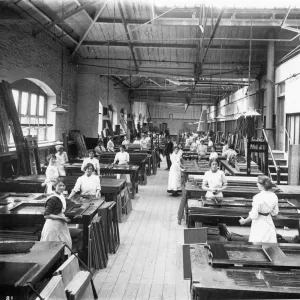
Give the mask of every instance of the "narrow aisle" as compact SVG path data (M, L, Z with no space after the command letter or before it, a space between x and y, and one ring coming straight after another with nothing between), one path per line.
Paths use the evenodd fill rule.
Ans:
M121 243L116 255L109 255L109 262L107 268L99 271L94 280L98 293L99 299L132 300L151 300L160 299L185 300L189 299L189 282L183 280L182 254L183 234L184 225L178 225L177 220L177 212L181 196L173 197L167 194L167 185L169 172L165 170L166 166L164 161L155 176L152 175L148 177L148 182L146 186L139 186L139 199L134 201L134 207L127 220L123 223L119 224L120 230Z

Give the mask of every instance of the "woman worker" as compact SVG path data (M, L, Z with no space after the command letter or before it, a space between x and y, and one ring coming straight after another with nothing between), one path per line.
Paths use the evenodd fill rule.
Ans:
M218 159L218 152L217 154L216 150L214 146L211 147L211 152L209 158L209 160L216 159Z
M107 151L110 152L114 152L114 144L111 137L107 138L109 139L107 143Z
M278 204L278 199L275 193L269 191L273 185L269 177L264 175L258 177L257 185L260 192L253 197L252 209L249 213L249 215L246 219L242 218L239 221L242 226L252 221L250 234L249 238L249 242L256 242L277 243L276 230L273 222L272 217L277 215L279 211Z
M58 169L56 163L57 160L55 155L53 154L47 157L48 162L49 160L49 165L48 165L45 173L46 177L46 178L43 184L42 182L42 187L46 186L46 194L51 194L53 191L53 185L55 185L59 175Z
M89 150L88 153L89 157L84 159L81 167L81 171L85 172L86 167L88 163L93 164L95 170L96 170L98 177L100 174L100 164L98 159L94 157L95 155L95 151L93 150Z
M99 139L98 144L95 148L95 150L94 148L96 154L99 155L104 152L106 152L106 150L103 144L103 142L104 141L100 140Z
M64 166L68 161L68 157L66 152L64 151L64 147L61 145L59 145L56 147L57 151L56 156L57 160L56 164L58 169L59 175L60 176L66 176L66 172Z
M98 198L101 196L101 189L99 176L92 174L95 170L94 165L90 163L88 163L85 167L85 174L81 176L78 178L74 187L68 198L72 198L77 192L81 192L81 195L92 195Z
M124 136L124 141L123 139L122 145L125 146L126 150L130 144L130 142L127 138L127 136Z
M169 176L168 181L168 192L172 192L172 196L177 196L179 191L181 191L181 172L184 168L181 163L181 154L179 151L179 147L175 145L173 153L170 156L170 157L172 164L170 168Z
M126 151L125 153L125 148L122 144L120 147L120 152L117 152L115 156L113 164L123 165L127 165L129 162L130 158L128 153ZM129 175L124 176L120 176L120 174L117 175L118 179L120 178L124 178L125 179L129 182L130 182L130 178Z
M204 140L202 139L200 139L200 145L198 145L197 150L197 152L200 158L204 157L207 152L207 147L208 146L204 145Z
M72 241L67 223L71 220L65 216L64 213L66 209L66 200L63 194L65 188L65 184L62 178L58 178L54 184L55 188L55 193L48 198L45 205L45 209L44 216L46 220L41 235L41 241L60 241L65 243L68 247L72 248ZM68 251L65 252L69 253Z
M219 165L218 159L213 159L209 161L210 170L205 172L205 174L203 178L202 187L203 190L207 191L207 192L205 196L209 198L216 197L223 197L222 191L227 187L227 181L224 172L218 169L218 165Z

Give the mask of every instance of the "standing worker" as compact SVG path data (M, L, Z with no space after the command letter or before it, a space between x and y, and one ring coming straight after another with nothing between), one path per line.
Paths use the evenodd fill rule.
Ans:
M273 186L272 182L268 176L263 175L258 177L257 185L260 193L254 196L252 204L252 209L249 213L249 215L246 219L242 218L239 221L242 226L252 221L250 234L249 238L249 242L270 243L277 243L276 229L273 222L272 217L278 215L279 211L278 204L278 198L276 194L270 191L269 191Z
M58 169L59 175L60 176L66 176L66 173L64 165L67 163L68 163L68 157L66 152L64 151L64 147L61 145L56 146L57 152L55 155L57 159L57 160L56 164Z
M170 170L170 168L172 164L170 157L170 156L173 152L173 143L170 136L168 136L166 145L165 146L165 154L166 156L167 166L166 170Z
M63 194L66 186L64 181L62 178L58 178L54 184L55 188L55 193L48 198L46 202L45 207L44 217L46 220L41 235L41 241L54 241L63 242L67 244L72 249L72 241L67 223L71 220L65 216L64 213L66 209L66 200ZM70 252L66 250L66 254Z

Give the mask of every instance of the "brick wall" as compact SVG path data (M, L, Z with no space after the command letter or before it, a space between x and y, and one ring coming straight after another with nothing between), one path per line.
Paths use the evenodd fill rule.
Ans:
M130 113L130 109L128 99L128 91L120 89L120 85L116 85L112 80L107 81L107 77L103 76L101 77L94 73L87 72L78 74L77 80L78 96L76 126L85 136L92 137L97 137L98 133L99 101L103 107L108 107L108 105L112 105L117 110L115 111L116 117L116 123L119 124L120 109L124 108ZM109 88L109 97L108 94L108 86Z
M51 102L60 101L61 71L61 45L43 32L35 38L31 35L32 27L29 23L22 22L20 23L16 22L14 23L5 23L0 26L0 81L5 80L11 83L21 79L28 78L36 79L44 83L54 95ZM55 139L61 139L61 133L75 128L77 93L76 82L77 72L73 65L69 64L70 58L68 50L64 50L64 89L63 100L68 106L69 113L62 115L57 114L50 119L55 120Z

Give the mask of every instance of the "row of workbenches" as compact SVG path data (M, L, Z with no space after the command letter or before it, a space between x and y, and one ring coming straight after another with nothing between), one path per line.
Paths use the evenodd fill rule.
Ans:
M247 242L251 227L240 227L239 220L241 216L246 217L251 209L253 196L259 192L256 185L257 177L233 176L227 176L228 187L223 191L224 198L218 199L205 198L205 191L201 188L203 175L208 169L208 164L204 161L197 162L188 160L184 162L186 170L183 174L183 194L178 213L178 220L180 224L184 215L187 227L185 234L185 244L183 250L184 278L190 280L191 286L191 298L196 300L209 299L300 299L300 245L293 243L293 237L299 233L300 188L295 186L274 186L273 190L279 198L279 215L273 218L277 231L278 239L284 240L285 244L255 244Z

